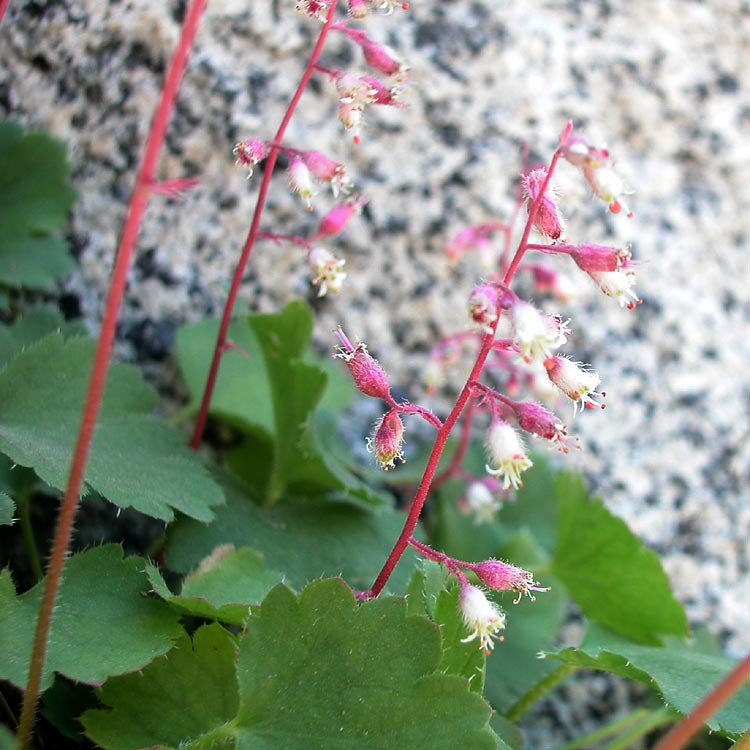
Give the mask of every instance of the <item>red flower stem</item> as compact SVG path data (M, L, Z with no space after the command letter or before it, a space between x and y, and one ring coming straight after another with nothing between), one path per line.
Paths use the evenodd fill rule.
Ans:
M393 548L389 554L369 593L361 598L375 597L380 594L407 547L415 529L435 475L445 445L452 430L472 395L493 345L496 330L500 317L493 324L492 332L484 335L473 367L451 411L438 432L418 488L410 506L405 524ZM535 200L530 204L527 221L516 251L503 280L504 286L509 287L526 250L526 246L531 229L546 189L561 153L559 146L555 151L549 165L547 175Z
M702 700L700 704L668 733L656 746L655 750L681 750L688 742L701 728L711 716L730 700L733 695L750 679L750 653L748 653L722 681Z
M464 418L461 429L461 434L458 447L448 467L435 478L433 482L433 487L437 487L458 473L468 449L470 442L473 419L476 407L476 401L472 399L468 402Z
M22 750L29 746L39 695L51 623L84 476L89 451L103 394L116 325L138 232L154 180L153 176L181 79L207 0L192 0L186 12L178 45L171 59L151 126L117 250L80 426L52 546L30 659L29 671L17 736L17 747Z
M271 151L267 159L250 228L234 273L221 320L219 330L190 445L194 449L198 449L201 443L218 374L221 358L226 350L227 334L240 285L255 242L259 235L259 227L271 179L285 132L309 81L316 69L316 63L321 53L333 20L338 2L333 2L330 7L323 26L297 88L289 104L271 145Z
M10 0L0 0L0 22L2 22L3 17L7 8L9 1Z

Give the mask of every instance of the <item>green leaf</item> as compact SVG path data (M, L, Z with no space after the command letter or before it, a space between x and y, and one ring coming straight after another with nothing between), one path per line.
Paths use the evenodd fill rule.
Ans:
M504 715L523 697L558 667L553 661L540 659L538 654L557 640L565 615L566 596L562 587L545 574L543 583L552 590L537 594L535 602L524 598L516 604L512 593L491 596L506 612L506 628L503 632L504 641L497 645L486 664L485 693L492 706Z
M667 704L682 714L688 714L700 701L737 664L732 659L714 654L701 652L696 646L673 639L664 647L647 646L635 643L596 625L590 625L581 648L568 648L550 655L572 665L601 669L643 682L659 691ZM746 684L706 723L710 728L736 736L750 728L750 687Z
M469 632L461 616L458 603L459 587L455 586L448 591L442 591L437 598L434 616L434 621L440 625L443 644L443 651L440 667L441 672L458 675L466 678L472 691L481 694L484 686L485 668L486 658L483 651L479 648L476 640L465 643L461 641L468 636Z
M500 743L497 750L522 750L524 743L523 737L520 731L516 726L501 715L494 712L489 724L493 730L498 736Z
M408 614L420 615L426 614L433 619L438 596L445 588L448 579L448 575L444 567L433 561L425 559L419 559L419 569L414 571L409 581L406 593Z
M42 716L55 726L58 731L65 736L80 742L82 741L83 729L78 719L85 711L98 705L93 688L82 683L75 683L57 675L52 686L42 695L40 712Z
M487 725L491 713L481 697L469 691L465 679L434 672L440 663L440 636L437 628L424 617L407 617L404 600L386 598L357 605L351 591L339 580L311 583L298 598L282 585L274 589L264 601L258 617L251 618L249 630L241 645L239 663L240 707L236 723L237 750L307 750L408 748L414 750L496 750L497 739Z
M255 336L249 327L246 318L231 323L227 334L234 347L223 354L211 403L211 414L246 430L258 431L270 438L274 430L272 398L263 358ZM208 364L211 358L219 327L219 319L207 319L181 327L176 338L176 349L181 371L191 397L190 405L192 412L197 412L207 375Z
M25 133L16 122L6 121L0 124L0 283L39 289L48 289L53 281L69 272L74 266L64 239L53 235L64 226L75 198L75 192L69 182L70 169L66 161L64 145L42 133Z
M14 734L9 729L2 725L0 725L0 750L16 750L17 747Z
M265 570L262 558L253 550L246 548L235 550L230 544L216 548L184 581L180 596L175 596L170 592L157 569L152 565L148 566L147 573L157 594L180 612L196 617L219 620L236 625L244 625L250 613L250 605L258 605L272 587L283 580L283 574Z
M137 750L156 746L185 747L215 730L234 716L238 706L238 694L235 670L237 648L232 636L218 624L210 624L197 629L192 642L185 633L164 659L157 660L137 674L110 679L99 692L99 698L110 710L90 710L83 715L82 722L89 737L105 750ZM215 750L230 746L228 742L209 745Z
M137 557L122 558L122 549L117 545L107 545L73 556L67 561L55 608L42 682L43 689L51 685L54 672L58 672L74 680L97 685L110 676L139 669L168 650L180 632L176 616L163 603L143 598L150 586L143 572L144 561ZM21 688L26 684L29 659L42 590L43 582L17 597L9 572L4 570L0 575L0 654L0 676Z
M12 498L0 491L0 525L12 525L14 521L15 508L15 504Z
M187 519L179 519L168 532L166 560L169 567L182 574L192 570L219 545L249 546L261 554L268 568L282 572L290 586L300 589L308 582L318 577L342 575L354 588L369 588L399 534L404 520L401 513L386 507L371 508L336 499L285 500L269 509L262 509L252 502L239 482L226 475L221 479L227 499L226 504L217 509L215 520L207 526ZM402 559L389 582L390 591L403 592L415 563L415 556L409 549Z
M155 407L156 395L141 379L134 367L122 365L112 365L86 469L86 483L120 507L132 507L154 517L170 521L174 516L173 509L204 521L214 517L210 508L222 501L222 491L209 477L199 457L187 448L182 433L148 413ZM53 334L23 351L0 372L0 449L16 463L33 468L40 478L54 487L64 489L76 439L95 343L81 338L64 341L61 335Z
M588 617L624 636L645 643L658 643L660 634L683 635L687 633L687 620L684 611L670 589L669 582L655 553L645 548L623 521L610 513L600 499L588 500L581 478L577 475L563 474L555 479L554 486L559 508L559 523L558 544L552 563L552 571L565 585L572 597Z
M269 504L285 494L294 493L308 495L331 491L345 491L369 503L389 502L388 496L373 490L350 471L340 457L340 445L332 434L336 429L331 420L330 406L343 404L348 397L339 375L330 386L327 373L331 366L311 361L309 346L312 329L312 312L303 302L291 302L278 314L256 314L231 325L228 336L239 351L228 351L223 357L210 412L247 433L245 443L229 455L229 466ZM178 351L182 370L192 397L192 408L197 408L214 344L217 322L205 322L183 328L178 335Z
M59 331L66 337L83 333L82 327L76 324L67 323L58 311L50 307L39 306L28 310L10 326L0 325L0 368L4 365L26 346L35 342L49 334Z

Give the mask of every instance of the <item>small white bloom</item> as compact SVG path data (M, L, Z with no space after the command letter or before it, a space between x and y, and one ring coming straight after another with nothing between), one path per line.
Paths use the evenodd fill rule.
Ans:
M545 315L528 302L520 300L510 308L516 342L524 359L528 361L536 359L541 360L550 355L552 351L566 343L567 324L557 317Z
M565 357L555 356L547 359L544 363L549 379L569 398L575 402L574 410L579 404L581 411L589 404L593 406L597 405L595 398L601 394L596 394L596 389L600 383L600 377L595 371L587 369L580 363L575 363Z
M496 513L501 508L501 503L486 485L480 481L474 481L468 486L462 506L466 512L473 516L475 526L484 523L489 523L493 521Z
M486 471L493 476L502 476L503 484L503 489L517 489L522 485L521 474L533 465L532 461L526 455L523 442L517 431L508 423L497 419L491 426L486 439L487 452L491 463L486 465Z
M505 615L496 605L489 600L481 589L467 583L461 586L459 597L459 606L462 617L467 627L472 631L467 638L462 639L462 644L479 638L480 648L487 650L494 648L493 637L497 632L505 627Z
M329 291L336 294L340 291L346 276L342 269L345 264L345 259L338 259L323 247L312 247L308 253L308 264L312 274L312 285L320 284L318 296L322 297Z
M622 307L633 307L641 301L633 288L636 278L633 268L622 268L615 271L607 272L589 272L589 276L595 281L601 290L605 294L616 299Z
M302 199L305 203L308 211L312 210L311 199L316 193L311 172L301 158L293 158L289 166L289 174L291 187Z

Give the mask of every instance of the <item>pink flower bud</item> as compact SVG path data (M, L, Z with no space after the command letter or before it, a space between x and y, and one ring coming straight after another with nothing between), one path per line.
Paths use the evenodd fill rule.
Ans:
M312 211L311 199L315 192L311 172L301 158L294 156L289 164L289 175L291 187L302 199L305 203L308 211Z
M573 165L579 168L597 168L609 162L610 156L607 149L594 147L582 136L574 135L569 137L561 147L563 158Z
M525 431L547 440L559 442L564 447L567 443L566 427L554 414L539 404L532 402L512 402L512 407L516 415L519 427Z
M535 289L539 292L553 295L559 301L565 303L571 302L576 296L576 290L569 277L545 266L528 264L521 267L531 272L533 276L533 281Z
M314 246L308 252L308 263L313 277L312 284L319 285L318 298L326 295L328 291L334 294L339 293L347 274L342 271L346 260L336 258L325 248Z
M560 240L564 233L563 221L556 203L556 193L549 183L538 206L534 219L533 226L541 234L555 241ZM544 182L547 176L547 168L540 168L531 171L522 177L522 181L524 192L528 200L527 205L527 210L531 210L531 205L539 196Z
M395 467L395 460L405 461L402 450L403 442L404 425L399 413L394 409L390 409L376 425L373 435L367 442L367 449L372 452L382 469L387 470Z
M236 144L233 151L236 157L236 165L247 167L249 172L248 177L253 175L253 167L266 158L270 152L270 148L265 142L255 139L247 139Z
M499 316L499 306L498 293L495 287L490 284L480 284L473 290L468 302L469 313L472 319L481 329L484 333L491 334L494 330L494 325Z
M364 203L360 200L355 201L349 201L335 205L321 220L317 233L317 237L330 236L336 235L342 231L348 222L359 210Z
M505 615L494 603L489 600L481 589L470 584L464 580L460 582L459 603L459 608L465 624L471 631L470 635L460 642L465 643L478 639L480 648L488 653L495 646L492 638L496 636L497 632L505 627Z
M525 570L504 562L493 559L489 559L481 563L466 566L476 574L482 583L495 590L508 590L517 592L519 596L516 603L520 600L521 596L526 595L532 600L536 598L530 593L534 591L543 592L550 590L538 586L531 573Z
M316 151L300 152L300 157L310 171L314 178L330 184L335 198L339 192L348 193L352 185L351 181L346 176L345 171L345 167L341 164L329 158L320 152Z
M366 345L361 342L354 346L340 327L335 331L342 345L337 348L336 357L343 359L353 378L355 385L363 394L393 403L387 375L377 361L368 353Z
M585 244L578 246L573 246L567 251L570 256L581 269L587 272L608 272L617 270L631 258L630 251L613 247L593 244Z
M387 76L392 76L397 75L401 76L405 75L408 69L398 58L393 50L386 46L377 43L365 36L360 45L365 59L368 64L380 73Z
M600 382L599 374L588 369L579 363L575 363L565 357L559 356L554 356L546 359L544 365L549 378L561 391L577 405L580 404L581 411L585 408L592 408L599 405L595 399L601 395L595 392Z

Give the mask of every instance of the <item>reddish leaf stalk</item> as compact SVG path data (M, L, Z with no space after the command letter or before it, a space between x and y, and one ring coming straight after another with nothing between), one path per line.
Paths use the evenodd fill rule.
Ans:
M679 723L658 743L655 750L681 750L688 742L701 728L711 716L717 712L750 678L750 653L748 653L722 681L704 698L696 708Z
M379 596L407 547L415 529L428 494L431 488L440 459L446 443L451 432L472 395L474 381L478 381L492 347L496 329L499 322L499 317L492 326L492 332L484 336L473 367L451 411L438 432L420 483L409 509L406 522L393 548L387 558L370 591L360 597L369 598ZM504 285L509 286L527 249L528 240L537 212L561 153L559 146L555 151L549 165L547 175L536 198L530 205L528 218L515 254L503 279ZM571 127L570 122L566 128L567 133Z
M222 356L227 349L227 335L240 285L256 239L260 236L259 227L276 161L278 157L285 132L310 79L314 72L332 23L338 3L332 2L324 23L304 72L273 140L270 153L266 160L255 209L246 240L236 267L221 319L219 330L190 445L195 451L199 448L205 428Z
M0 0L0 24L2 21L9 2L9 0Z
M17 747L22 750L29 746L37 706L51 623L71 535L90 447L103 394L119 311L123 297L129 268L141 222L154 181L153 176L181 79L207 0L192 0L186 13L177 47L171 59L151 126L117 250L93 365L68 479L53 541L33 644L27 682L17 736Z

